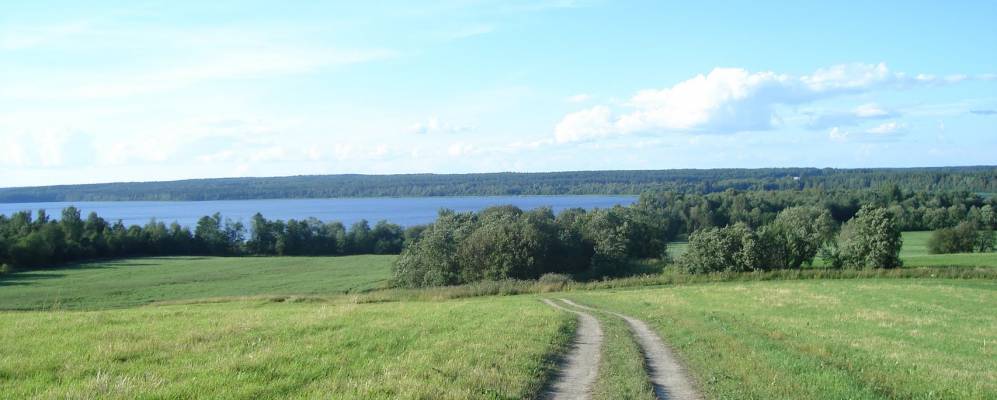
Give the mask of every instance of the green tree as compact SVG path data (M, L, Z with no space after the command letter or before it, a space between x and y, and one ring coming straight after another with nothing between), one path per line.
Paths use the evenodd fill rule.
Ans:
M902 246L902 239L900 230L894 216L887 209L864 206L856 216L845 225L839 237L841 264L848 267L857 268L896 268L902 266L902 260L898 257Z
M781 211L766 232L772 235L773 245L779 247L778 257L773 257L773 262L778 263L772 268L786 268L799 269L804 264L811 264L820 249L833 238L835 226L830 213L826 209L811 207L801 206L797 207L791 207Z

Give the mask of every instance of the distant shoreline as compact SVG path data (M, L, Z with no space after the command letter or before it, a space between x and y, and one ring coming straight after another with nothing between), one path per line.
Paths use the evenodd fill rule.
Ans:
M534 173L418 174L388 175L327 175L200 179L154 182L129 182L5 188L0 188L0 203L26 203L92 201L188 201L385 198L495 196L634 195L649 191L672 191L688 193L712 193L727 190L795 190L811 188L837 189L868 189L892 184L902 190L939 191L997 192L997 166L967 166L958 167L836 169L800 168L634 170L550 172Z

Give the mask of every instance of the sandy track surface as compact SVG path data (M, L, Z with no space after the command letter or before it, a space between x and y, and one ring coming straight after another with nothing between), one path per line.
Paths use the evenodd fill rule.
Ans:
M676 357L672 349L663 342L659 336L650 329L646 323L636 318L613 312L604 311L620 318L624 319L635 336L645 358L649 376L655 392L658 398L664 400L699 400L703 399L694 382ZM578 304L566 299L560 299L566 304L580 309L601 312L600 310Z
M579 316L579 322L574 345L565 357L560 369L547 389L544 395L544 399L563 400L587 399L591 397L592 386L597 376L600 357L600 350L603 336L601 327L597 319L588 313L564 307L548 299L543 299L545 303L553 307Z

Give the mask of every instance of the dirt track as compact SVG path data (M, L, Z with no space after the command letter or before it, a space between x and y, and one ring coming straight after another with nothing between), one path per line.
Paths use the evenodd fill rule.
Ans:
M561 368L545 393L544 399L564 400L587 399L591 397L591 389L597 375L603 334L598 320L590 314L562 306L549 299L543 299L546 304L561 310L573 313L579 316L579 324L574 345L565 357Z
M657 398L664 400L699 400L703 398L692 379L675 356L673 351L641 320L617 313L599 310L578 304L566 299L559 299L566 304L584 310L609 313L625 320L629 326L644 354L650 380L654 388ZM552 305L564 309L551 302L547 302Z

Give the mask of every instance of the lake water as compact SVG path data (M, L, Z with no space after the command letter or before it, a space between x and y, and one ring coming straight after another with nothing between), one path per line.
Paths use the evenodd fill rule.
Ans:
M222 216L247 223L252 215L259 212L269 219L301 219L312 217L325 221L339 221L348 225L365 218L372 223L384 219L400 225L407 226L432 222L440 209L447 208L459 211L477 211L491 206L512 204L523 209L550 207L556 212L569 208L607 208L616 205L629 205L636 201L636 196L484 196L460 197L370 198L304 199L201 201L195 202L134 201L116 202L58 202L36 203L0 203L0 214L9 215L16 211L45 209L53 218L60 216L62 209L71 205L81 209L84 218L92 211L109 221L121 220L127 225L143 225L153 218L168 223L175 221L192 228L200 217L220 212Z

